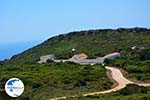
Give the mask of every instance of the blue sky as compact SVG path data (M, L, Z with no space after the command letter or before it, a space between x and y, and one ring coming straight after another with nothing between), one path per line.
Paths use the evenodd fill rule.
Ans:
M0 44L21 42L38 40L41 41L48 39L49 37L68 32L73 31L93 29L107 28L130 27L145 27L150 28L150 0L0 0Z

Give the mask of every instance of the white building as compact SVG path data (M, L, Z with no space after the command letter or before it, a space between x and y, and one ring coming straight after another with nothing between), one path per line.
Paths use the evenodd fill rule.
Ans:
M117 57L120 57L120 53L116 52L109 54L103 57L106 59L106 58L109 59L113 59Z

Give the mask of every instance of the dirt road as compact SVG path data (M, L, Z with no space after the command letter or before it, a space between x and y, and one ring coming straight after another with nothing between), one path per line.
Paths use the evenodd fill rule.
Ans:
M101 94L110 93L121 89L125 87L126 87L127 84L135 84L139 86L143 86L147 87L150 86L150 83L136 83L129 80L125 78L119 69L114 67L110 67L106 66L105 68L109 71L111 72L109 73L111 77L111 79L115 80L113 81L117 83L114 84L118 83L116 84L118 85L113 88L109 90L97 92L93 92L84 94L81 95L84 96L92 95ZM64 99L68 98L64 96L64 97L53 98L49 100L55 100ZM70 96L73 97L78 97L76 96Z

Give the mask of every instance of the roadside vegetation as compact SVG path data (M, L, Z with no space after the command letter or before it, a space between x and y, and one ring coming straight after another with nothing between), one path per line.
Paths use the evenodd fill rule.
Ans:
M110 59L105 60L106 65L111 66L115 66L121 68L127 72L126 74L125 72L126 77L127 77L132 80L144 81L145 82L150 82L150 57L149 59L150 55L150 49L143 49L145 50L141 50L137 52L137 50L134 50L134 53L132 49L129 53L131 55L127 57L127 55L126 54L122 54L122 56L118 58L113 60L108 60ZM149 48L148 46L147 48Z
M98 95L83 97L83 96L75 98L69 98L66 100L148 100L150 99L150 95L149 91L150 93L150 88L141 87L134 85L129 85L123 89L116 92L115 92L108 94Z

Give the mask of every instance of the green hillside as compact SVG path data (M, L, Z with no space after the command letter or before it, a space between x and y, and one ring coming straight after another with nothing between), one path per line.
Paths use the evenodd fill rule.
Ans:
M83 53L87 54L90 58L94 58L103 56L109 53L116 52L120 52L122 56L113 60L105 60L105 64L110 66L114 66L123 69L124 75L129 78L135 81L141 81L150 82L150 29L142 28L120 28L118 29L107 29L91 30L85 31L73 32L66 34L62 34L51 38L45 41L45 42L34 47L17 55L13 56L10 60L0 61L0 100L43 100L54 97L63 96L80 95L80 94L94 91L98 91L105 90L111 88L113 84L110 79L106 76L106 69L100 65L93 65L95 66L87 65L81 65L75 64L71 62L60 63L50 62L43 64L37 64L37 62L41 56L49 54L55 54L57 59L68 58L72 57L71 49L75 48L77 53ZM134 100L150 100L150 95L146 93L150 93L150 88L137 87L133 85L129 85L128 87L115 93L97 96L88 97L84 97L74 98L74 100L111 100L109 99L116 100L122 100L121 98L123 97L123 100L130 100L134 99L134 97L138 97ZM21 79L25 85L25 90L22 96L18 98L14 99L7 96L4 90L4 86L6 81L12 77L16 77ZM136 91L132 91L136 89L135 88L140 90ZM140 96L137 94L139 92Z
M140 28L132 28L128 29L121 28L114 30L113 29L93 30L86 31L72 32L67 34L63 34L49 39L43 43L28 50L20 54L13 56L11 60L8 62L15 63L36 63L39 59L40 56L48 54L55 54L56 57L61 58L68 58L72 56L71 51L72 48L76 48L78 54L79 53L84 53L88 55L89 55L90 58L94 58L96 57L103 56L106 54L116 51L126 52L127 51L133 47L133 46L144 47L149 49L150 45L150 29Z

